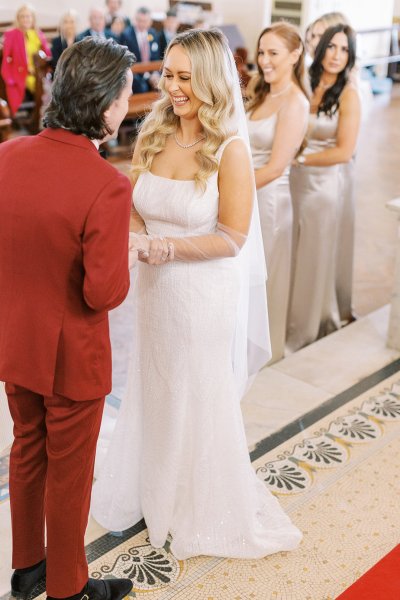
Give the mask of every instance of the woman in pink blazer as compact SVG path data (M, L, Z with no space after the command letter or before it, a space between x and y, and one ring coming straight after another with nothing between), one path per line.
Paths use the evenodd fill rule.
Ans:
M4 33L3 59L1 67L1 74L5 82L8 102L13 116L23 101L27 89L33 95L35 87L35 82L33 56L41 49L47 56L51 57L51 52L47 42L42 32L36 28L35 15L33 8L29 5L25 4L18 9L16 16L16 27Z

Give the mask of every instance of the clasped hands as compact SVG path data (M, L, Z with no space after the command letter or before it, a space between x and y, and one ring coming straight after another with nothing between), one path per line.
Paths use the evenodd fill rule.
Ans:
M129 236L129 267L131 268L136 264L137 260L153 265L161 265L174 260L174 245L162 237L155 237L147 235L136 234L131 232Z

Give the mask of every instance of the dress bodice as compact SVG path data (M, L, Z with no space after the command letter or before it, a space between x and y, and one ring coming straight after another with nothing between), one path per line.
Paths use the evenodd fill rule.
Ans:
M251 150L254 168L256 169L261 167L268 163L272 150L276 127L277 119L277 114L275 113L266 118L255 120L251 120L249 112L247 115L247 121Z
M140 175L135 186L133 196L135 207L145 222L146 228L149 235L157 235L178 237L188 235L197 235L211 233L216 230L218 218L219 195L218 186L218 171L214 172L208 179L204 190L192 180L177 180L155 175L148 171ZM216 155L219 161L225 147L234 138L232 137L224 141Z
M336 139L339 116L338 111L331 117L325 113L315 114L309 114L309 123L307 135L307 144L306 153L317 152L336 145Z

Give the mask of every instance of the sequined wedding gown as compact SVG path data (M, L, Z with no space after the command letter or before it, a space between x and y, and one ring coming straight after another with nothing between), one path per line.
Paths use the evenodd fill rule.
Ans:
M169 532L172 537L171 550L178 559L204 554L230 557L255 558L279 551L296 548L302 535L282 510L277 500L256 476L250 464L237 389L232 369L231 354L240 281L236 258L227 258L197 262L174 262L160 266L138 265L134 282L135 334L127 391L123 399L109 451L93 489L92 512L98 522L110 530L125 530L144 516L152 546L163 547ZM144 220L149 234L177 237L215 232L218 214L217 172L210 177L204 193L198 190L193 181L171 180L147 172L139 177L134 190L135 205Z

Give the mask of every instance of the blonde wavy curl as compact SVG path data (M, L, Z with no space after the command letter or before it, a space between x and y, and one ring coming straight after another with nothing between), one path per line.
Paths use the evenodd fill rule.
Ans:
M203 129L205 140L202 146L195 154L200 167L195 176L195 183L204 190L208 177L218 170L218 161L215 155L218 149L225 139L236 133L230 121L234 111L234 101L232 91L234 79L238 75L232 71L228 56L229 47L225 36L217 29L205 30L196 29L179 33L170 43L165 54L166 58L172 47L180 45L187 54L191 62L191 84L194 94L202 103L198 112L198 117ZM164 149L168 136L176 132L179 124L179 117L174 114L171 100L165 89L164 75L162 73L159 84L161 98L154 103L151 111L144 120L140 128L141 149L138 164L132 164L131 171L135 178L142 173L150 170L154 156Z

